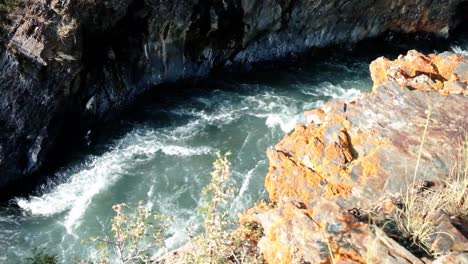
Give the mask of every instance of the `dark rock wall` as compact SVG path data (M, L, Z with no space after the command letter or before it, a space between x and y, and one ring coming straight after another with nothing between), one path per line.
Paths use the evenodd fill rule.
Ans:
M57 138L67 138L65 127L85 128L93 123L108 120L144 91L159 84L184 79L207 76L213 69L275 60L304 52L311 48L346 42L354 42L390 30L406 32L428 32L446 36L458 22L456 14L463 0L400 0L396 1L378 0L261 0L110 0L106 1L88 0L45 0L29 1L23 0L8 28L0 30L0 166L0 188L15 179L30 175L40 169L56 146Z

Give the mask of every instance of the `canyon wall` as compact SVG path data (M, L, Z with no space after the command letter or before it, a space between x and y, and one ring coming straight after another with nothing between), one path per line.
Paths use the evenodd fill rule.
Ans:
M396 1L377 0L373 1L271 0L202 0L120 0L98 1L74 0L44 0L36 1L18 0L19 4L1 17L0 45L0 187L37 172L57 148L65 148L71 132L84 131L92 125L112 118L145 91L159 84L206 76L213 70L236 66L243 66L291 57L313 48L342 43L350 43L391 30L410 33L427 32L445 36L457 25L463 14L459 10L464 5L463 0L418 0Z

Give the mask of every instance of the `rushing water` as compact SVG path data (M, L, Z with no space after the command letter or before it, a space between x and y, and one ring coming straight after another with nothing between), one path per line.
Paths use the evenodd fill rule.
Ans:
M303 111L319 107L330 99L339 98L350 100L356 98L363 92L370 90L372 84L369 77L368 66L371 60L381 55L394 56L410 48L425 49L432 52L432 46L407 46L393 47L393 52L384 54L376 48L353 53L349 56L343 51L328 58L321 56L307 66L295 67L240 76L229 76L199 83L193 87L181 87L176 91L161 94L137 109L129 116L119 121L119 129L110 131L88 149L77 154L67 165L50 175L49 180L28 197L13 198L10 205L0 209L0 263L20 263L31 254L33 248L47 248L48 253L57 254L62 262L69 263L72 257L89 258L97 254L95 247L82 243L83 239L108 234L113 213L112 205L124 202L135 205L140 201L156 212L175 217L166 243L169 248L174 248L187 241L189 234L199 231L200 220L196 213L202 188L207 184L216 152L232 152L230 159L233 165L233 174L239 193L231 205L231 213L235 215L248 208L261 199L267 198L263 183L268 167L266 150L274 145L298 123L302 122ZM455 51L462 52L468 47L467 42L459 38L450 43Z

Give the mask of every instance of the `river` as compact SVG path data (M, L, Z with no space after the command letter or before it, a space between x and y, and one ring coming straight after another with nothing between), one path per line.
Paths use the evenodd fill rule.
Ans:
M467 35L462 34L449 40L394 41L390 38L358 45L351 51L345 48L321 51L319 55L312 56L309 63L283 67L276 70L262 70L240 75L226 74L185 86L181 84L166 91L159 92L114 123L112 130L101 132L99 137L91 141L89 147L73 154L69 161L48 176L46 181L28 196L12 198L8 204L0 207L0 263L21 263L32 254L32 248L46 248L48 253L57 255L61 262L70 263L72 257L93 258L98 254L96 247L81 241L87 238L109 234L113 215L112 205L124 202L135 206L139 201L152 210L174 218L166 243L167 248L178 247L187 241L190 233L200 232L200 218L196 213L200 200L201 189L208 183L216 151L226 152L230 150L233 174L239 193L231 204L230 213L235 215L247 209L260 200L268 197L263 185L268 166L266 151L280 141L284 134L294 129L295 125L304 121L302 115L304 111L320 107L331 99L351 100L370 90L372 85L369 75L368 65L374 59L383 55L393 58L413 48L427 52L450 50L461 52L468 49Z

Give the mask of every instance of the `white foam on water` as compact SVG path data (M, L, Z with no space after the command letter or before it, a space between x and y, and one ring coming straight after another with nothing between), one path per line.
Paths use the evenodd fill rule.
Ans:
M316 86L311 86L303 87L299 89L303 94L315 97L308 99L311 102L304 101L307 99L300 99L268 93L267 91L255 96L249 96L244 98L244 104L248 105L252 115L262 118L266 118L265 125L271 128L278 127L284 132L288 133L294 129L297 123L304 123L303 111L317 108L323 106L324 102L321 98L344 99L342 100L350 101L357 98L362 94L361 90L352 87L348 88L344 88L340 85L335 85L329 82L324 82ZM305 85L299 84L299 87Z
M287 133L291 131L295 128L296 124L299 123L301 118L296 116L296 115L292 116L288 116L284 114L269 114L271 115L267 115L266 124L268 127L272 128L278 126L280 127L283 132Z
M194 131L198 131L207 125L211 125L220 126L229 124L243 116L248 115L265 118L265 125L271 128L278 127L285 133L289 132L294 129L296 124L303 121L302 113L304 109L297 107L302 103L300 100L286 96L278 95L270 91L271 87L262 87L265 89L257 93L259 94L244 96L239 94L223 92L218 92L216 96L208 100L206 98L197 100L207 106L212 106L213 101L219 101L218 106L214 111L210 112L204 109L190 108L192 109L180 108L170 111L174 114L182 116L190 116L195 118L184 126L177 128L173 133L174 137L188 136ZM237 104L229 104L233 97L242 100ZM314 102L313 106L317 106L318 102ZM231 98L229 100L224 97Z
M175 249L181 246L188 241L192 237L198 234L201 224L200 220L197 214L191 211L187 211L184 215L186 217L178 217L173 221L171 226L169 227L168 231L172 235L165 240L165 244L166 248L171 249Z
M288 97L277 95L268 92L264 92L254 96L245 96L243 99L243 105L247 105L248 111L245 111L246 114L261 118L265 118L265 125L270 128L279 127L283 132L287 133L294 129L296 124L302 121L302 118L300 114L301 110L297 106L299 101Z
M206 155L213 151L208 147L184 147L170 144L166 145L160 142L158 134L150 130L141 135L138 133L130 133L123 139L119 143L117 147L99 157L92 157L92 162L90 166L66 177L68 179L62 183L57 185L48 192L40 196L32 196L27 199L23 198L17 198L16 202L20 208L32 215L39 216L51 216L68 211L64 219L64 225L68 233L72 233L73 229L79 224L79 220L85 212L95 195L108 188L116 182L133 167L138 166L138 163L153 158L159 151L167 155L178 156Z
M195 236L199 231L201 224L201 220L200 216L196 214L195 208L184 208L179 206L178 200L182 194L191 188L188 184L175 189L171 194L154 192L152 187L147 194L148 200L154 201L153 211L163 215L172 217L171 222L166 231L169 236L164 240L165 247L156 252L155 257L161 256L167 252L167 250L172 250L178 248L186 243L190 240L190 237ZM156 180L152 179L153 181L152 186L154 186Z
M259 160L254 167L245 173L236 173L242 175L239 177L241 180L241 185L236 196L234 200L231 204L230 211L235 214L244 212L244 211L250 209L247 207L251 206L250 201L251 203L251 193L249 193L249 189L253 178L258 172L259 166L264 164L267 162L264 160Z
M457 53L455 54L461 55L468 56L468 51L459 46L452 46L451 48L452 52Z
M185 130L194 130L199 129L203 126L210 125L214 125L219 126L228 124L237 119L249 108L246 107L234 108L231 106L220 106L217 110L211 113L203 109L176 109L170 112L179 115L185 115L195 117L195 120L191 121L186 125L179 128L178 127L178 131Z
M250 183L255 171L259 168L258 167L266 162L265 160L259 160L254 167L247 172L242 178L243 179L242 184L239 190L237 199L240 197L244 196L248 190Z
M150 188L147 193L147 199L146 208L149 210L153 210L154 204L151 198L154 196L154 184L151 184Z
M200 155L204 155L208 154L212 152L212 148L208 147L200 147L190 148L179 146L174 145L171 145L167 146L161 146L160 149L164 154L172 156L189 156Z
M207 126L212 126L221 127L239 119L248 108L244 108L236 109L231 106L221 106L211 113L204 109L188 108L179 108L169 111L173 114L180 116L186 116L190 117L190 121L184 125L175 128L167 132L168 139L178 142L181 140L190 140L198 134L203 132ZM169 149L165 149L170 153L173 152Z
M98 194L110 188L123 177L132 173L136 167L145 164L161 155L180 157L188 157L200 155L210 155L215 151L207 146L189 146L200 133L207 133L206 128L214 125L225 131L224 126L235 122L244 116L263 118L266 127L280 129L284 132L289 132L299 123L303 122L303 111L321 106L329 97L351 100L357 97L361 92L356 88L344 89L348 84L337 85L327 82L309 86L303 85L296 87L293 95L266 85L245 84L248 94L218 90L208 97L193 98L193 104L181 105L175 109L168 110L168 114L179 115L172 118L178 122L188 121L182 125L154 129L150 127L136 129L117 141L114 147L102 155L87 158L87 164L74 167L61 173L60 182L54 184L40 195L17 199L17 204L25 211L34 216L53 217L60 219L70 235L62 237L76 237L73 232L81 232L76 230L90 205ZM145 206L161 214L174 217L174 221L169 229L170 236L165 242L168 248L176 248L187 242L190 237L200 230L201 220L196 214L194 208L185 208L187 201L181 201L180 197L197 202L199 193L193 184L201 185L209 174L210 168L206 172L194 174L184 169L187 179L174 185L166 167L158 168L158 175L147 175L151 183L142 187L147 199ZM241 212L249 207L256 194L249 193L255 188L259 169L264 167L266 160L261 160L252 168L245 168L243 176L237 172L233 172L239 182L239 194L231 204L230 212ZM252 141L256 141L255 129L251 140L249 132L242 146L240 153ZM71 251L62 256L73 254L73 250L64 239L61 245L63 251ZM159 193L160 188L170 189ZM94 249L86 249L93 255ZM219 145L221 142L212 142Z
M362 93L362 91L354 87L344 88L340 85L335 85L329 82L325 82L313 87L305 87L300 89L303 94L310 95L316 97L329 97L333 99L340 99L350 101L357 99Z

